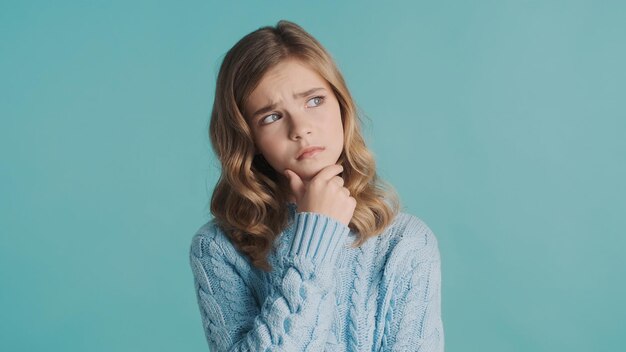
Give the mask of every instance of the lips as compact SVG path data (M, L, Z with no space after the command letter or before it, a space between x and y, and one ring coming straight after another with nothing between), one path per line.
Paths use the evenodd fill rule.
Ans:
M298 155L297 160L300 160L307 157L312 156L324 150L325 149L324 147L316 146L311 146L300 150L300 151Z

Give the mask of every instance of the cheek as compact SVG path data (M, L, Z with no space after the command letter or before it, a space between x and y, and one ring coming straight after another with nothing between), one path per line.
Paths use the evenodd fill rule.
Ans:
M268 161L273 160L279 157L283 153L284 147L276 138L272 138L271 136L267 136L259 139L258 142L259 151L263 154Z
M335 135L336 137L340 138L342 145L343 143L343 137L344 133L342 120L340 111L338 107L337 107L334 124L334 128L332 129L336 132Z

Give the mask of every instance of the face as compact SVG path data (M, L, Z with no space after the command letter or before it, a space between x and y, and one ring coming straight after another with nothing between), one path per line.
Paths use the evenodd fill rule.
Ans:
M261 153L272 167L283 176L285 169L289 169L299 175L304 181L308 181L322 169L337 162L343 149L343 129L339 103L330 86L322 77L303 63L295 60L288 60L279 64L267 72L249 97L245 107L245 116L252 131L257 153ZM315 152L301 155L302 151L309 147L321 147Z

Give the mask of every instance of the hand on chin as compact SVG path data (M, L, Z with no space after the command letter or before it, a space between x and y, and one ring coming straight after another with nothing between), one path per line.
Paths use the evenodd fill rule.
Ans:
M301 179L305 184L307 183L317 175L323 168L324 167L320 167L316 168L311 168L295 169L293 170Z

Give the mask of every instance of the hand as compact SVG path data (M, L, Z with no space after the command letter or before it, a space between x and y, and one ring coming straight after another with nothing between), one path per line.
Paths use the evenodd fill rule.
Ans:
M355 198L351 197L348 189L343 186L344 182L342 178L336 175L343 171L343 166L338 164L333 164L324 168L315 175L306 185L299 176L293 171L286 169L285 174L288 180L292 192L296 199L296 204L299 212L312 212L326 215L335 219L347 226L352 218L356 203Z

